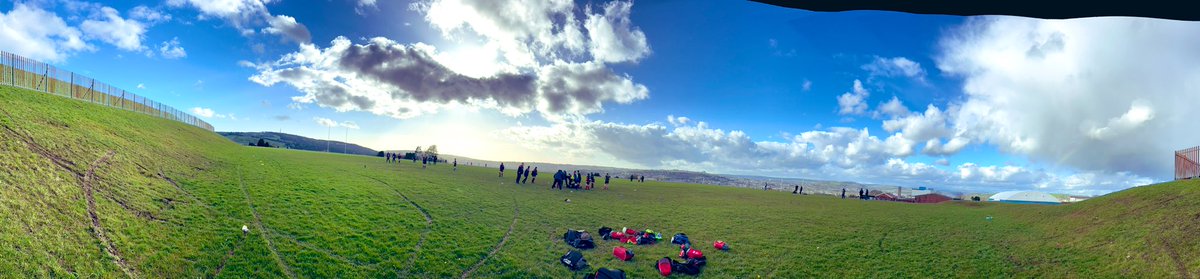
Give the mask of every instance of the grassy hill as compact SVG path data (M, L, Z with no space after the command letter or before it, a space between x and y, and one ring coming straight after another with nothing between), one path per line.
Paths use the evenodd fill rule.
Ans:
M601 226L655 229L666 235L685 231L709 258L701 277L740 278L870 277L875 278L1015 277L1140 278L1193 277L1200 274L1200 181L1183 181L1140 187L1066 206L1053 206L958 202L929 205L852 200L725 187L659 182L633 183L616 179L611 191L550 191L548 174L533 184L513 185L511 170L501 179L492 168L435 166L424 169L410 162L388 164L375 157L248 147L184 124L29 91L0 86L0 221L0 274L16 277L180 278L365 277L456 278L464 277L541 278L582 277L556 262L569 249L560 239L568 228L594 231ZM635 278L658 277L651 267L655 259L679 253L673 245L628 246L637 254L633 262L618 262L610 253L615 243L598 240L598 248L583 252L592 267L622 268ZM710 248L713 240L729 241L733 249L723 253Z
M331 141L315 139L291 134L272 132L216 132L220 135L236 143L244 145L251 143L257 143L260 138L274 147L314 151L328 151L332 153L340 153L375 156L378 151L351 143L346 143L338 141Z

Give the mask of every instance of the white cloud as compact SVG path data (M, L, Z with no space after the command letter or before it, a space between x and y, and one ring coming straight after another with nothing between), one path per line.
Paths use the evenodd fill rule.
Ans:
M82 34L77 28L67 25L64 20L53 13L29 4L19 2L12 5L13 9L5 13L0 13L0 48L30 58L50 62L61 62L75 52L90 50L94 48L85 41Z
M320 125L324 127L335 127L340 126L338 122L331 119L319 117L313 117L314 121Z
M185 49L181 46L178 40L178 37L175 37L171 40L162 42L159 47L159 53L165 58L170 59L174 59L183 58L187 56Z
M80 27L86 37L98 39L101 41L111 44L121 49L131 51L138 51L146 48L141 44L146 32L146 27L142 23L135 20L130 20L122 18L117 10L110 7L101 7L97 14L81 23Z
M628 103L647 98L649 93L645 86L634 82L630 76L612 71L608 63L635 62L650 53L644 35L629 19L632 3L621 1L607 3L594 11L590 5L581 7L568 0L485 1L481 0L435 0L412 3L409 8L425 15L425 20L446 39L463 43L444 49L422 43L405 44L379 37L357 44L344 37L335 38L326 49L312 44L301 44L300 49L273 62L253 65L259 72L250 79L266 87L283 82L305 94L292 99L298 103L311 103L341 111L357 110L404 119L434 113L447 108L458 107L491 109L513 116L536 112L548 119L602 112L605 103Z
M376 0L358 0L356 10L359 14L363 14L362 8L368 8L368 7L372 8L376 7Z
M166 22L171 20L173 16L148 7L144 5L140 5L135 7L128 12L130 20L131 19L137 20L150 25Z
M862 84L861 81L856 79L853 84L852 91L844 93L837 98L839 109L838 113L844 115L852 114L853 115L860 115L867 111L868 106L865 99L869 97L870 92L865 89Z
M889 132L895 132L900 131L904 133L907 138L918 142L922 142L933 139L949 136L952 131L946 126L947 118L945 113L940 109L932 105L928 105L924 113L920 114L913 114L906 116L883 121L883 129Z
M1200 34L1200 25L1188 22L1135 18L1096 18L1065 20L1038 20L1010 17L971 18L961 29L946 36L941 42L943 53L937 57L938 69L948 74L963 78L964 100L954 118L956 131L975 141L994 145L1004 152L1026 156L1040 162L1108 173L1130 172L1143 177L1168 178L1172 168L1171 151L1198 144L1200 130L1194 128L1195 105L1200 100L1200 88L1200 37L1180 34Z
M812 86L812 81L805 79L802 84L802 91L804 91L806 92L811 90Z
M896 97L894 95L892 99L885 103L881 103L878 107L878 112L884 115L895 117L901 117L909 115L910 113L909 109Z
M136 88L139 89L145 89L145 85L141 83L140 83L138 84L137 84Z
M911 78L920 81L924 81L926 73L920 64L904 57L895 57L889 58L879 57L875 57L872 63L866 64L861 66L862 69L867 71L873 76L886 76L891 77L898 76Z
M351 129L359 129L359 127L355 122L351 121L344 121L339 124L340 127L343 127Z
M604 5L602 14L598 13L590 14L584 24L588 32L590 39L589 49L596 61L609 63L616 62L637 61L649 54L650 50L645 35L639 28L632 26L630 19L629 20L633 2L613 1Z
M215 111L209 108L197 107L193 107L190 112L196 116L204 118L226 118L226 115L216 113Z
M272 34L281 35L297 43L307 43L311 41L311 35L308 30L304 25L299 23L292 17L284 15L276 15L268 20L269 26L263 29L262 32Z
M168 0L168 5L175 7L181 7L187 5L197 9L205 17L210 17L224 20L235 28L244 36L250 36L255 34L255 27L264 26L262 33L275 34L299 43L305 43L311 40L311 36L307 28L292 17L283 15L272 15L266 5L276 1L273 0Z

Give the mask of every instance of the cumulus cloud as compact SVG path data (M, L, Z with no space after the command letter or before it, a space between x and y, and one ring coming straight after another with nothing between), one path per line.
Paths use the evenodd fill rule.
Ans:
M359 129L359 127L355 122L351 121L344 121L340 123L339 122L339 126L351 129Z
M133 20L122 18L117 10L110 7L102 7L95 16L82 22L80 27L86 37L90 38L94 38L113 45L123 50L136 51L146 48L141 44L147 29L143 23Z
M837 99L839 107L838 113L844 115L860 115L867 111L868 106L866 100L869 96L870 92L864 88L861 81L856 79L853 83L852 90L841 95Z
M174 59L183 58L187 56L185 49L181 46L179 42L178 37L175 37L171 40L162 42L159 46L159 52L162 57L169 59Z
M1200 138L1200 130L1187 128L1194 126L1195 104L1200 102L1200 94L1183 93L1200 91L1200 57L1200 37L1179 35L1200 33L1200 26L1193 23L1139 18L1097 18L1049 21L1010 17L971 18L964 26L947 34L940 43L943 52L936 59L940 71L963 78L964 101L953 115L956 131L962 131L964 137L996 146L1003 152L1021 155L1046 163L1109 173L1130 172L1135 175L1164 179L1170 177L1172 151L1197 144L1194 139Z
M549 119L602 112L604 103L627 103L648 98L648 89L627 75L613 72L606 63L637 61L649 52L643 34L628 21L630 3L616 2L603 5L604 12L593 13L589 7L584 11L594 23L596 32L611 32L601 43L583 35L583 30L593 31L574 16L579 9L570 1L430 1L413 3L412 8L426 14L426 20L450 39L463 32L471 32L487 40L482 52L494 54L461 63L461 51L449 53L423 43L403 44L384 38L374 38L358 45L343 37L335 38L327 49L303 43L298 51L284 56L275 62L249 65L260 71L250 79L265 86L283 83L296 88L305 95L292 98L298 103L312 103L342 111L360 110L403 119L436 112L442 109L461 106L493 109L513 116L536 112ZM491 70L467 72L463 68L485 68Z
M304 25L300 24L292 17L284 15L276 15L268 20L269 26L262 30L264 33L277 34L298 43L307 43L311 41L311 35L308 30Z
M24 56L34 59L51 62L61 62L73 53L94 49L83 38L83 33L78 29L69 25L54 13L26 3L18 2L13 5L13 9L5 13L0 13L0 48Z
M140 83L136 85L136 88L139 89L145 89L145 85L141 83Z
M638 28L633 26L629 18L633 2L613 1L604 5L602 13L590 13L584 24L587 30L590 40L589 49L596 61L609 63L616 62L636 61L649 54L650 50L645 34Z
M888 102L882 103L878 106L878 112L881 114L893 117L901 117L906 116L911 113L908 109L897 97L893 96Z
M196 116L204 118L226 118L226 115L216 113L215 111L210 108L194 107L189 111Z
M174 7L190 6L198 10L203 18L208 17L223 20L238 30L243 35L253 35L257 26L264 26L262 33L275 34L298 43L305 43L311 40L311 36L306 26L298 22L292 17L284 15L272 15L266 5L275 1L271 0L222 0L218 1L204 0L171 0L166 3Z
M880 57L876 57L872 62L861 66L862 69L868 71L872 76L901 77L908 77L920 81L924 81L926 73L921 64L904 57L894 57L890 58Z
M314 121L320 125L324 127L328 127L330 128L339 126L338 122L331 119L319 117L313 117Z

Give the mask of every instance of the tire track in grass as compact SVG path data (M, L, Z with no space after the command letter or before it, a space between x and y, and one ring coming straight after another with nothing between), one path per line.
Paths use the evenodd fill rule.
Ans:
M262 224L261 219L254 206L243 179L243 175L241 165L237 166L239 182L243 194L255 220L255 225L258 229L263 240L267 242L269 250L271 251L273 259L275 260L277 264L285 273L290 278L297 278L294 274L281 258L275 246L268 235L268 232Z
M359 174L361 176L371 179L384 185L400 196L406 201L416 208L422 214L426 221L426 229L420 233L418 242L414 248L413 254L410 258L405 268L401 274L409 274L410 276L411 269L415 264L416 260L419 256L420 250L427 238L427 235L431 232L434 220L430 214L425 209L391 185L382 180L367 175Z
M229 250L216 269L214 274L213 274L212 278L217 278L223 270L227 264L228 260L232 258L236 251L240 249L246 238L245 236L240 237L238 242L233 249Z
M303 248L315 251L335 260L357 267L374 268L383 263L384 262L366 263L351 259L323 248L318 247L310 243L300 240L295 236L271 229L272 234L286 239Z
M483 258L469 269L465 271L459 278L463 279L467 278L479 268L489 259L501 250L509 239L514 229L516 223L519 217L519 208L515 195L513 198L514 211L514 215L507 232L497 245Z
M71 173L79 181L84 194L92 233L103 246L104 250L129 278L138 278L136 272L121 255L115 246L107 236L96 212L94 193L92 184L95 179L95 169L98 165L106 163L116 153L112 149L105 155L93 162L86 172L82 173L74 169L75 163L55 154L48 149L37 143L31 135L19 132L0 121L0 123L6 132L22 141L29 150L50 161L60 168ZM13 118L6 110L0 109L0 113L4 114L11 122Z
M105 251L129 278L138 278L137 273L122 256L120 252L112 241L106 236L104 228L100 221L96 208L94 194L93 184L95 180L95 170L98 165L105 164L116 152L111 150L100 158L93 162L84 176L82 186L84 192L87 205L87 209L93 233L97 240L101 242Z

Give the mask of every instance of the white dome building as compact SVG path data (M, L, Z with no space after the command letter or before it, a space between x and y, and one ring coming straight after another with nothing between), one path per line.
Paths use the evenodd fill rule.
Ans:
M1053 196L1044 192L1028 191L1008 191L1006 192L1001 192L993 195L988 198L988 201L995 202L1017 203L1030 204L1061 204L1060 200Z

